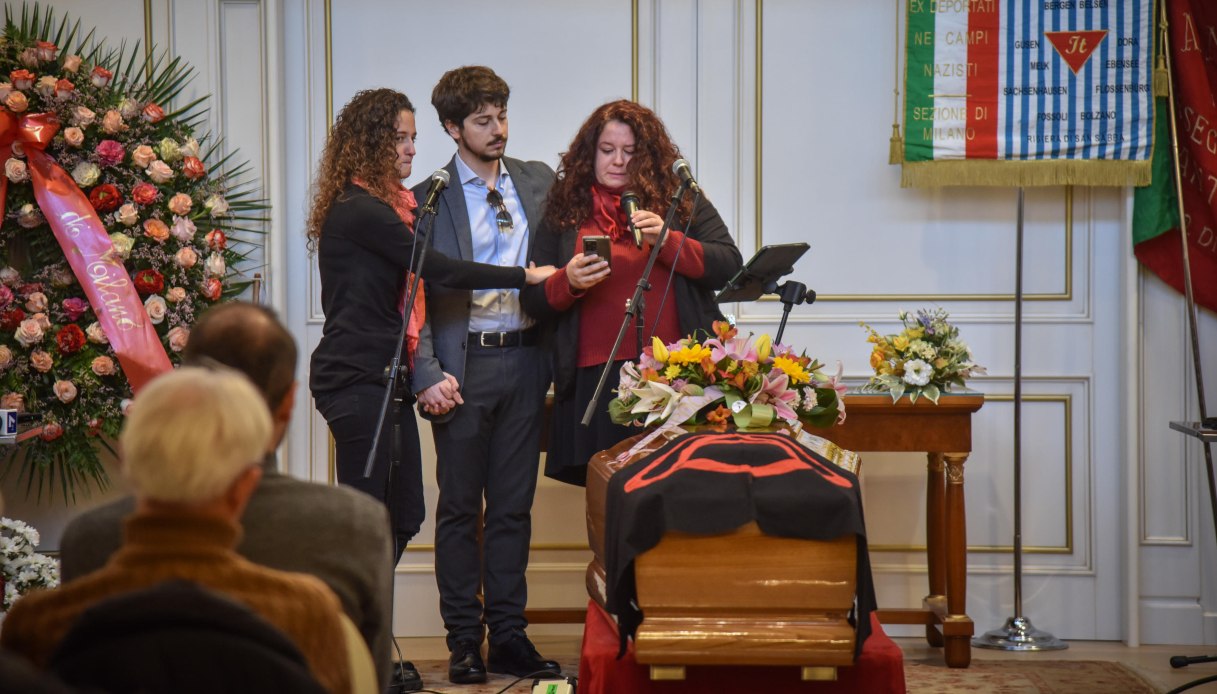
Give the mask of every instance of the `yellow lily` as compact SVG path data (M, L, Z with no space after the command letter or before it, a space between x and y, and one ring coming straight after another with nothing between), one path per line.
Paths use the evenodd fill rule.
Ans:
M772 345L770 336L767 334L763 334L758 337L755 346L759 363L767 361L770 354Z
M657 361L665 363L669 360L669 354L667 348L658 336L653 336L652 348L653 352L653 356Z

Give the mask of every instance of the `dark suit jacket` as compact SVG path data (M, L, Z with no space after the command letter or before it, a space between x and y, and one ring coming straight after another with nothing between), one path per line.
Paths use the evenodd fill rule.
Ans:
M411 384L413 392L417 393L443 380L445 371L463 383L472 292L436 285L429 281L426 286L427 320L415 358ZM446 166L452 182L441 195L431 236L435 249L452 258L473 260L472 234L463 190L460 183L454 156ZM535 161L528 162L505 157L501 161L511 178L521 202L529 227L528 254L530 258L537 240L547 192L554 179L554 172L547 164ZM421 183L414 189L416 196L425 196L430 181ZM429 418L441 422L451 417L451 410L448 414Z

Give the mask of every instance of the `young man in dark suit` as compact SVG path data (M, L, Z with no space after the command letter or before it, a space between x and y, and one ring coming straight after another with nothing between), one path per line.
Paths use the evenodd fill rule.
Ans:
M449 679L454 683L484 683L488 671L523 676L544 670L558 671L558 663L541 658L525 634L526 572L531 531L531 507L537 481L541 419L549 377L546 360L537 345L537 329L520 307L518 290L454 290L427 284L427 316L413 370L412 385L424 415L431 419L437 456L436 475L440 493L436 514L436 574L450 654ZM451 183L440 197L432 235L435 248L452 257L493 264L526 266L538 233L544 199L555 175L547 164L506 158L508 85L488 67L468 66L446 72L433 90L432 101L442 125L458 147L447 167ZM483 622L489 631L488 661L482 659ZM485 501L482 548L478 536L483 497ZM429 182L415 188L416 195L425 195Z

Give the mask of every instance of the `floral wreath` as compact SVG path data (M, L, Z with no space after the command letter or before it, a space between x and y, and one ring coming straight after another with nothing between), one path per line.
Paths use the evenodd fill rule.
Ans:
M257 244L237 238L244 232L257 234L266 209L250 182L236 180L249 171L246 165L230 167L231 153L208 165L221 148L194 130L203 121L202 98L175 109L170 106L192 80L195 71L178 59L141 53L141 48L110 50L64 18L23 7L18 22L7 7L0 43L0 209L0 408L22 412L36 424L19 437L23 445L0 448L5 476L17 466L29 492L61 489L65 500L91 482L104 489L109 482L98 456L120 432L125 405L143 383L178 363L191 327L204 309L242 292L248 284L234 268Z

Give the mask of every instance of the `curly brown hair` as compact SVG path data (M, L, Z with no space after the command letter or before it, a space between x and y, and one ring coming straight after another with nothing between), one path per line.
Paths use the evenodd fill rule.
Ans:
M665 208L668 199L681 183L670 167L681 155L662 122L652 110L635 102L623 99L607 103L597 108L580 128L560 162L556 180L548 193L544 223L557 233L580 227L592 213L592 185L595 181L594 169L598 140L606 124L618 120L630 127L636 142L635 151L627 166L630 182L627 188L638 195L643 209L656 210ZM679 218L688 219L693 201L686 196L681 205Z
M396 122L401 110L416 111L406 94L386 88L359 91L340 111L330 132L323 150L314 185L314 197L307 224L308 246L310 253L316 252L324 222L332 205L347 184L355 177L363 181L369 193L390 205L400 185L395 159Z

